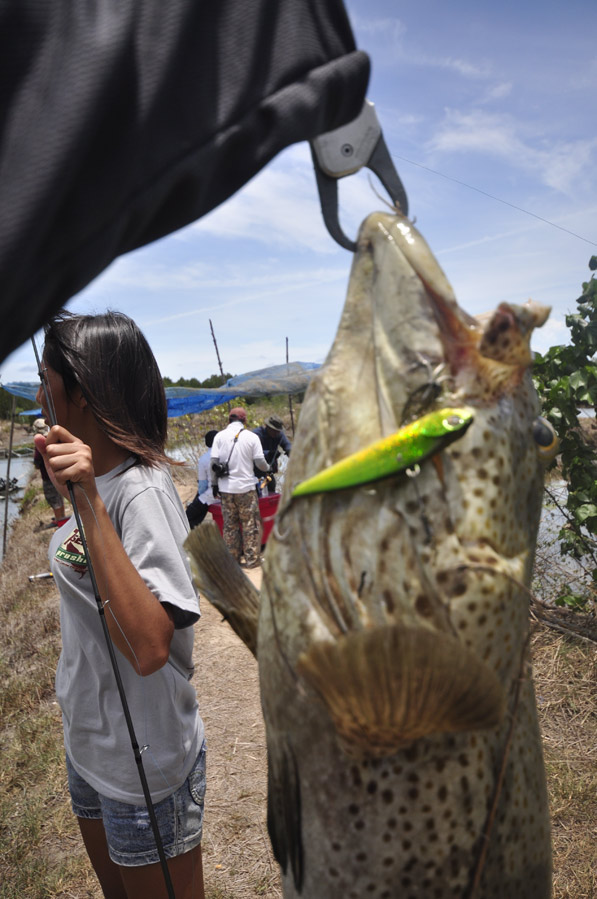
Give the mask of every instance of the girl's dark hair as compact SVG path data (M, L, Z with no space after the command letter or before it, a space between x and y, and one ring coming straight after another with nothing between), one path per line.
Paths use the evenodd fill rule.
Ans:
M154 356L145 338L134 321L124 314L110 311L99 315L75 315L61 310L45 327L44 361L61 376L68 396L79 386L101 428L114 443L133 454L140 463L152 466L162 462L169 462L164 450L167 434L167 405L162 379Z

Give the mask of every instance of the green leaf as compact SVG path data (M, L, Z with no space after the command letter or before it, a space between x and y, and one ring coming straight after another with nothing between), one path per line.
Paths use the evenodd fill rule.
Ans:
M566 594L559 596L555 601L556 606L566 606L577 611L585 608L587 604L587 598L588 597L574 594Z
M575 516L579 522L584 523L588 518L592 517L597 516L597 505L593 503L585 503L576 509Z
M570 386L577 390L581 387L585 387L587 384L587 374L583 368L571 374L569 380Z

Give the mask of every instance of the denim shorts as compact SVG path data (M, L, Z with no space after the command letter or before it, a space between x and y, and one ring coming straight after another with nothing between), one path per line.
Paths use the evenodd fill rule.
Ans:
M69 788L73 813L80 818L103 820L110 858L120 866L139 866L159 862L159 857L148 811L145 805L138 806L111 799L100 794L78 775L67 755L66 759ZM186 780L178 790L168 797L154 805L155 812L166 858L171 858L191 850L201 843L206 782L206 745L204 741L195 763Z

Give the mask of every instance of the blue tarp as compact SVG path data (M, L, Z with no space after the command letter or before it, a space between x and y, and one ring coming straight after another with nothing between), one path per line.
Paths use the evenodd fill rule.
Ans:
M12 383L0 385L8 392L14 395L30 400L35 401L38 388L39 388L39 382L12 382Z
M241 397L287 394L292 395L305 391L313 374L320 366L315 363L294 362L258 370L230 378L223 386L211 389L205 388L169 387L165 390L168 402L168 413L169 417L204 411Z
M168 406L168 416L172 417L201 412L242 397L286 394L293 395L305 391L313 374L320 366L315 363L294 362L257 370L230 378L223 386L211 389L205 388L170 387L165 390ZM39 386L38 382L14 382L1 385L7 392L34 401ZM40 415L42 410L35 410Z

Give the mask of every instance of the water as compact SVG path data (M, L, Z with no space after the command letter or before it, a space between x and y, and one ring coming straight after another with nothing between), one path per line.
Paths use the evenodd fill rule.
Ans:
M19 489L9 493L8 510L7 551L9 547L10 523L17 517L19 510L19 505L33 469L32 456L16 458L10 458L10 479L17 478ZM3 547L4 525L6 510L6 498L4 492L0 496L0 563L3 556ZM0 478L6 478L8 459L0 459Z
M578 561L570 556L560 555L558 535L559 531L566 524L566 519L559 507L564 508L567 496L567 486L565 480L555 480L547 483L546 488L554 499L545 494L538 536L533 586L533 590L544 600L550 602L556 599L558 595L565 593L584 594L583 585L590 581L590 572L595 566L589 558Z

